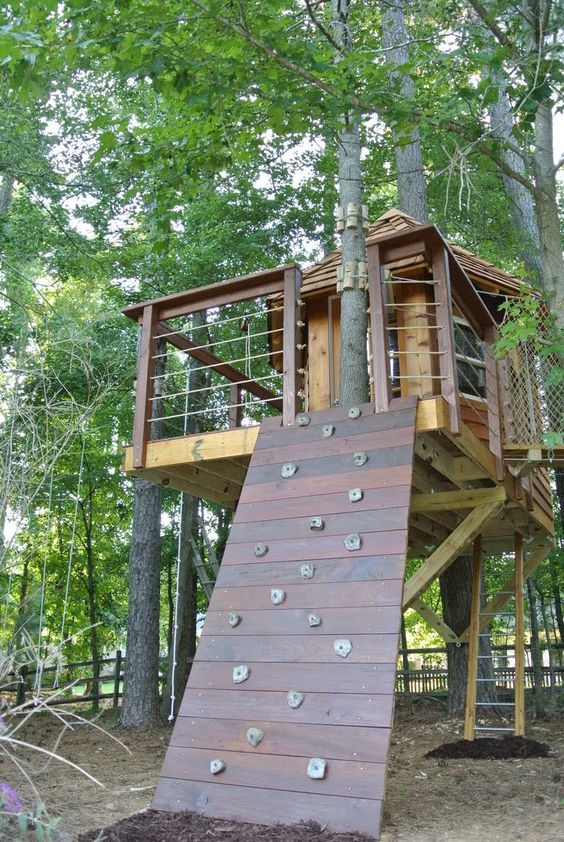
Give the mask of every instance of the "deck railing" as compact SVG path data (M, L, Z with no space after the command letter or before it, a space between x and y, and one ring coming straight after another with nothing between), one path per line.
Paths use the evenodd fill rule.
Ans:
M302 274L296 265L287 265L125 308L124 313L139 322L140 330L133 439L133 461L135 469L145 467L148 442L153 439L184 435L201 430L207 423L213 430L251 425L272 410L282 413L284 424L293 423L301 403L300 363L303 349L300 291ZM283 319L272 319L279 312Z

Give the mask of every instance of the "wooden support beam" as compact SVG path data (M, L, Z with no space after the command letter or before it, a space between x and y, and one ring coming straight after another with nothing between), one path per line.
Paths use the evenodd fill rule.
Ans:
M420 596L435 579L442 574L453 561L462 553L464 549L482 530L489 520L493 518L503 507L502 501L479 506L472 510L466 517L436 550L429 557L424 563L410 578L405 584L403 600L403 606L404 610L411 605L416 598Z
M515 649L515 736L524 736L525 732L525 660L524 637L524 566L523 539L520 533L516 532L515 537Z
M431 436L425 435L417 435L415 443L415 455L440 474L450 481L454 483L454 460L452 455Z
M504 487L493 487L495 488L472 489L413 495L410 504L410 512L421 512L450 511L459 509L472 508L489 503L506 502L506 493Z
M473 550L472 585L471 608L471 616L469 640L466 700L464 735L465 740L474 740L475 733L474 729L475 723L477 684L479 641L480 607L481 561L481 539L478 535L474 541Z
M440 352L439 361L439 367L441 378L441 393L449 408L450 429L454 435L458 434L460 427L460 403L458 395L453 318L448 253L446 245L433 243L432 260L433 279L437 282L434 287L436 304L437 345Z
M149 442L147 446L146 467L164 470L169 466L180 466L210 460L217 460L251 455L254 449L259 430L259 425L244 427L228 431L219 431ZM123 469L126 473L134 470L132 447L126 447L124 451Z
M496 360L494 354L494 344L497 338L497 329L493 326L486 327L484 344L486 383L486 398L488 427L489 449L495 455L497 480L502 481L504 476L504 469L502 448L500 412L501 408L501 399Z
M454 631L434 612L420 599L415 599L412 603L410 607L417 612L428 625L437 632L446 643L455 644L460 641Z
M487 478L497 482L497 468L495 456L488 449L469 429L463 422L460 426L459 435L455 436L447 431L443 433L475 466L484 472Z

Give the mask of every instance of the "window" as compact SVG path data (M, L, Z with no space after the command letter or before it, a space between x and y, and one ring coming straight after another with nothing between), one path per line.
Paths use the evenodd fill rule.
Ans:
M458 383L460 392L468 397L482 399L486 397L485 359L483 344L474 333L469 325L462 319L455 317L454 322L455 352L457 365Z

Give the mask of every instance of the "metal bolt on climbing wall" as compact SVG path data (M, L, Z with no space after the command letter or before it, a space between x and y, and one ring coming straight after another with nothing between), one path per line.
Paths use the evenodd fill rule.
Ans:
M294 691L289 691L287 694L287 700L290 707L295 709L300 707L304 700L305 696L304 692Z
M363 496L363 491L359 488L355 488L348 491L348 497L350 502L353 503L362 500Z
M209 766L211 774L216 775L225 770L226 766L225 762L220 759L215 759L210 762L210 766Z
M268 547L266 544L262 543L257 543L254 549L254 553L256 557L263 557L268 551Z
M345 537L344 542L345 547L349 551L355 551L360 549L361 545L361 541L360 537L358 533L351 533Z
M322 437L326 437L327 438L332 436L335 431L335 427L331 424L326 424L322 426Z
M334 641L333 646L335 653L341 657L346 658L350 653L352 649L352 644L350 640L346 639L338 639Z
M274 605L278 605L284 602L286 597L286 593L283 589L277 588L272 588L271 591L271 600Z
M250 668L246 665L240 665L233 668L233 683L240 684L244 682L248 679L250 674Z
M321 758L311 758L308 764L307 770L307 774L310 778L315 779L322 779L326 776L327 764L325 760Z
M305 563L300 566L300 575L303 579L308 580L312 579L314 575L315 569L314 565L310 563Z
M228 622L231 627L234 628L240 624L241 620L242 619L240 615L236 613L229 613L228 618Z
M360 467L364 465L368 460L368 455L365 451L360 451L353 454L353 460L354 464Z
M284 478L289 478L294 476L297 471L297 466L293 463L287 463L283 465L281 472L281 476Z
M309 614L308 617L308 622L310 627L316 627L321 625L321 617L315 614Z
M351 407L348 412L348 417L352 419L355 419L361 416L361 409L358 407Z
M324 519L318 516L312 516L309 521L309 526L311 530L324 530Z
M261 743L264 737L264 733L261 729L255 728L249 728L246 733L246 737L247 741L251 746L256 747Z
M296 420L297 426L304 427L309 425L311 420L309 416L306 414L302 413L297 415Z

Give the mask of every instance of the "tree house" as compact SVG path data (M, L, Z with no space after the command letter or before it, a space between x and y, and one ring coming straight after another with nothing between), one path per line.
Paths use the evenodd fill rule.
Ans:
M413 608L449 643L470 644L466 736L474 739L479 636L513 594L515 600L516 660L515 734L524 734L523 581L546 556L553 542L552 499L546 465L564 461L562 452L548 451L542 435L547 428L562 429L562 403L542 387L543 365L527 346L503 361L494 358L499 305L506 295L519 295L519 281L444 239L437 229L392 209L369 229L367 276L371 401L359 407L339 406L339 296L336 291L338 251L303 273L292 264L126 308L124 313L139 322L141 331L133 440L123 459L126 472L236 509L231 532L153 806L162 809L188 809L244 821L272 823L314 819L335 829L379 834L402 610ZM470 626L457 635L420 598L458 556L472 552L474 560L474 600ZM481 610L479 588L482 556L514 558L505 580ZM421 561L405 581L407 558Z

